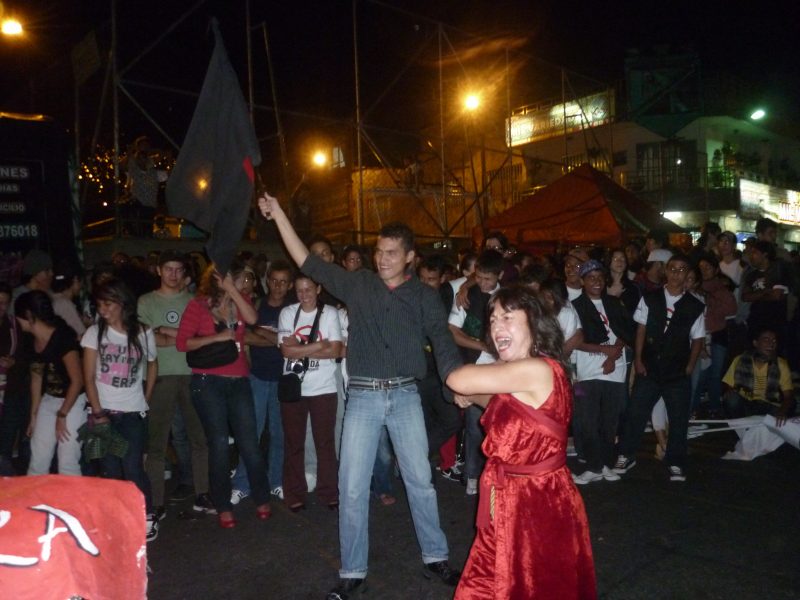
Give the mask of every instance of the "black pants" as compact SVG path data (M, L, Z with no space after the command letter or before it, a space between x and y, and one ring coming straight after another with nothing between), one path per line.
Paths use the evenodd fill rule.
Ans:
M665 461L668 466L684 467L688 450L687 435L690 406L691 385L689 375L666 382L659 382L652 378L637 374L634 384L626 417L625 432L620 444L620 454L632 458L639 448L646 423L656 402L662 397L665 401L669 422L668 440Z
M574 387L581 389L581 394L575 394L574 412L573 421L578 425L574 429L581 438L581 445L588 470L597 473L601 472L603 466L611 468L615 461L615 437L626 399L626 383L601 380L587 380L576 383Z
M461 429L462 425L458 407L445 399L442 389L442 385L437 375L433 375L420 380L417 385L421 400L426 427L428 433L429 451L437 454L442 444Z

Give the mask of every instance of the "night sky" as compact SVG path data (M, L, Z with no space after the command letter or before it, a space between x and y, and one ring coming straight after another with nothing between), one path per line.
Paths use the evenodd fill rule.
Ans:
M742 113L757 105L766 106L770 116L765 126L795 136L800 122L800 80L795 63L797 30L787 2L733 3L695 1L588 3L508 0L360 1L358 7L362 102L370 110L368 122L381 128L417 132L438 124L437 20L444 22L448 40L459 52L460 64L450 59L445 75L446 94L453 99L466 80L493 86L498 115L505 114L505 53L491 48L512 45L508 63L514 74L510 104L518 106L551 98L560 91L559 64L570 70L569 82L578 92L621 82L626 49L668 44L677 49L692 46L700 55L704 79L720 76L738 81L739 96L733 100ZM290 147L301 148L315 132L324 132L354 117L353 36L350 0L299 1L252 2L252 23L267 24L278 96ZM0 40L0 110L50 113L71 129L74 106L69 53L73 44L94 29L103 55L108 51L110 36L110 2L106 0L0 0L8 12L16 12L31 34L24 40ZM232 61L246 87L244 0L208 0L127 74L128 89L179 145L182 141L196 100L190 96L147 89L141 83L198 92L213 45L207 22L212 14L218 17ZM192 0L118 2L120 65L126 64L177 18L197 3ZM97 117L103 77L102 68L81 87L81 127L85 152ZM159 145L169 145L123 95L120 96L122 146L145 132ZM253 30L254 83L256 103L272 106L262 29ZM275 120L272 111L257 110L255 123L269 161L275 145ZM111 144L110 100L100 131L100 142ZM387 86L421 47L426 49L387 93Z

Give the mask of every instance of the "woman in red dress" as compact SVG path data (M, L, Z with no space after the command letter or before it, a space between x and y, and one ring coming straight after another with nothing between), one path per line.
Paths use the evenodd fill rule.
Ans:
M490 326L488 340L498 360L491 365L467 365L449 374L447 384L456 392L459 406L475 403L486 407L482 422L487 434L482 448L488 460L481 478L476 537L455 595L456 600L514 599L593 599L597 597L595 575L586 514L582 500L565 465L567 429L572 410L572 392L561 357L563 338L557 321L549 315L537 299L521 288L500 289L489 302Z

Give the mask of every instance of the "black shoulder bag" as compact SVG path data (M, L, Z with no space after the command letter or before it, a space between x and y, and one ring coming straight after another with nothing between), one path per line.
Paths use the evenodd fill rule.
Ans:
M278 383L278 397L279 401L288 403L300 401L301 395L301 388L304 377L309 365L309 360L307 356L301 360L289 361L290 369L291 372L282 374ZM310 332L305 344L309 343L309 340L313 341L317 335L320 319L323 309L323 305L319 304L317 308L317 312ZM299 306L294 319L293 330L295 330L297 325L302 307Z
M211 343L200 347L195 350L186 352L186 362L190 368L199 369L208 369L220 367L233 363L237 360L239 353L238 346L234 340L225 340ZM215 322L215 328L218 332L227 327L225 324Z

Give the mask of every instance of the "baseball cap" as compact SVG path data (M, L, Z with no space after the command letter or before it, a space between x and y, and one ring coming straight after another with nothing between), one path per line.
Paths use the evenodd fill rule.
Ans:
M665 263L669 261L673 254L671 251L664 249L658 249L651 251L647 259L647 262L660 262Z
M605 268L603 264L599 261L595 259L590 259L582 264L579 270L579 276L582 277L593 271L598 271L605 272Z
M51 257L44 251L37 249L31 249L26 255L23 262L23 275L29 276L33 276L43 271L52 270L53 266Z

